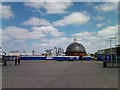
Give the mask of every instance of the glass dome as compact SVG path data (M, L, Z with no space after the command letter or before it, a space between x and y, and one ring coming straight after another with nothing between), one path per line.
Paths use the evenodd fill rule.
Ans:
M66 52L86 52L86 51L83 45L79 43L75 42L73 43L72 43L67 47Z

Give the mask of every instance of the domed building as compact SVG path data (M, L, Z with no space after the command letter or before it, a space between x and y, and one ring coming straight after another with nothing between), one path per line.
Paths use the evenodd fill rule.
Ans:
M67 47L66 52L65 51L66 56L85 56L86 55L86 51L83 45L79 43L77 43L77 39L75 38L74 37L74 42L72 43Z

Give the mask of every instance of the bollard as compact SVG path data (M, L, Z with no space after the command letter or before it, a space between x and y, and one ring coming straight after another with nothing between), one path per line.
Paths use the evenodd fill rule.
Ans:
M103 61L103 67L107 67L107 61Z

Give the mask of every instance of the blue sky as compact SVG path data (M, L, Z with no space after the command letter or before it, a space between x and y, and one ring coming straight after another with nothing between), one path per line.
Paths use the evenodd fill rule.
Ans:
M30 52L33 50L37 53L44 53L46 49L50 49L56 46L59 47L63 48L65 50L68 45L73 42L73 37L77 37L78 42L82 44L87 49L85 50L89 53L93 53L97 51L98 49L102 49L108 47L109 47L109 43L107 40L112 36L117 36L118 24L118 7L116 2L73 2L69 1L71 2L36 2L5 2L1 4L2 8L2 12L0 12L2 14L1 21L2 19L2 24L1 29L3 34L2 39L2 43L3 51L9 52L14 50L18 50L21 52L25 50L25 51ZM114 41L113 39L112 46L114 46Z

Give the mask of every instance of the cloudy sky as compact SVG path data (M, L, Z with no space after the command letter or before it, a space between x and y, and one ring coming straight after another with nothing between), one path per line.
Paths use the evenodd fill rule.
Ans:
M7 52L15 50L31 52L33 50L38 53L44 53L46 49L50 49L56 46L59 47L63 48L65 50L68 45L73 42L73 37L77 37L78 42L82 44L87 49L85 50L89 53L93 53L97 51L99 49L101 49L109 47L109 37L113 36L117 36L118 30L118 3L116 2L72 2L69 0L71 2L8 2L0 3L0 14L2 15L0 18L1 22L0 23L0 29L2 32L2 45L3 51ZM114 40L113 38L112 45L113 47L114 45Z

